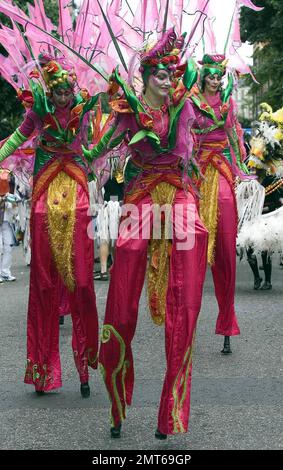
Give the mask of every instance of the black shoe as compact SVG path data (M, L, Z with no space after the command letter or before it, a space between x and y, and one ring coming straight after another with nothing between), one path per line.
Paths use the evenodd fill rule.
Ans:
M62 325L64 324L64 316L63 315L59 317L59 324Z
M155 438L159 440L165 440L167 439L167 435L162 433L157 429L156 428L155 434Z
M81 384L80 388L81 394L82 397L84 398L88 398L90 395L90 388L88 382L87 383Z
M272 284L269 282L263 282L265 283L261 286L260 290L271 290L272 288Z
M109 280L109 277L107 272L103 273L100 272L94 275L94 280L107 281Z
M230 336L225 336L224 339L224 345L222 350L221 351L222 354L228 354L232 353L232 351L230 345Z
M45 392L41 390L36 390L36 394L39 396L41 396L45 394Z
M116 427L111 427L110 432L111 434L111 438L120 438L121 436L121 431L122 425L121 423Z
M262 278L258 277L259 278L255 278L254 281L254 290L258 290L260 287L262 280Z

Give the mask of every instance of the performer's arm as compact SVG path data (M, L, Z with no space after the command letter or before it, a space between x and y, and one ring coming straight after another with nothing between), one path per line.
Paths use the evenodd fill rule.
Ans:
M249 171L244 161L246 157L246 151L244 146L243 135L243 131L237 117L236 110L236 105L233 99L230 97L230 108L229 113L231 113L231 123L232 125L231 132L228 133L228 137L231 145L236 155L237 165L244 173L248 175Z
M30 111L26 116L23 122L20 127L16 129L16 130L8 139L0 149L0 162L7 158L17 150L23 143L27 141L35 129L35 123L32 116L34 112Z
M86 149L84 146L82 147L84 156L91 162L93 160L102 156L102 155L116 147L123 141L127 131L124 127L122 123L123 119L118 119L108 130L102 137L97 145L96 145L90 150Z
M9 138L1 148L0 151L0 163L16 151L28 138L26 137L21 133L19 129L17 129Z
M247 155L246 154L246 150L244 144L244 133L240 123L239 123L236 111L236 107L235 103L233 99L231 99L231 103L233 115L233 121L237 135L238 139L238 143L241 156L241 160L242 162L246 159Z

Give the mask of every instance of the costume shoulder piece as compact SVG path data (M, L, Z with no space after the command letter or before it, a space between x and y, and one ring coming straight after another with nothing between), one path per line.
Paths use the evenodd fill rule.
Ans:
M85 114L89 111L94 108L98 101L99 93L91 97L86 89L81 89L78 93L74 94L74 100L69 122L66 129L63 130L55 116L55 108L50 98L52 91L58 88L69 89L74 93L76 89L76 75L73 69L66 70L61 64L66 63L64 58L58 59L54 59L42 54L39 58L40 67L33 70L30 75L29 86L30 90L18 90L18 97L26 109L31 109L42 119L44 130L58 140L67 143L72 141L79 131L82 120Z
M133 113L140 130L132 138L129 145L135 144L146 137L156 151L160 152L164 152L174 148L176 141L176 129L180 114L185 102L189 95L190 91L197 79L197 69L192 59L181 66L179 64L179 55L184 43L184 35L178 38L172 27L151 49L142 51L140 55L140 71L145 82L154 70L166 70L173 74L172 81L174 86L170 92L170 97L169 110L170 120L168 140L169 144L167 148L161 148L160 139L153 129L154 122L149 109L145 107L141 99L138 98L134 90L124 81L120 75L117 67L114 71L110 80L110 94L116 93L121 86L123 93L123 97L110 102L112 109L119 113Z

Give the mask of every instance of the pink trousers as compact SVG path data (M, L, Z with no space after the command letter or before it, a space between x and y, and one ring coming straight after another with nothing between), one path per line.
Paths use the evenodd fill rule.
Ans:
M173 243L170 261L170 269L167 293L165 327L165 343L167 367L160 403L158 419L158 428L162 433L171 434L187 431L189 419L193 340L201 304L203 284L205 276L208 233L199 218L193 196L178 189L173 206L173 211L175 215L177 205L184 208L184 225L188 224L186 208L190 208L188 217L192 219L191 235L193 233L193 241L187 249L180 249L176 235L177 222L173 221ZM134 384L134 365L131 344L136 328L139 301L146 273L148 240L141 237L141 229L144 219L141 213L143 204L152 204L150 196L146 195L138 204L137 226L140 237L135 239L126 237L126 231L122 228L117 242L114 264L112 270L106 309L99 360L104 379L111 401L112 425L116 426L125 419L125 407L131 404Z
M224 176L219 175L218 212L218 218L215 257L215 262L212 267L212 271L216 297L218 303L219 311L217 319L215 334L230 336L240 334L240 332L235 311L234 303L236 275L236 247L237 225L237 213L235 205L235 199L233 196L231 188Z
M59 310L62 294L62 284L52 256L47 225L46 192L44 193L33 207L31 232L32 230L31 247L32 252L31 265L29 301L27 324L27 365L24 383L34 384L36 391L48 391L62 386L59 347ZM73 326L72 345L75 362L79 375L81 383L88 382L88 367L97 368L98 350L98 321L95 296L93 284L93 241L87 236L87 228L91 218L87 215L88 205L88 196L78 184L77 194L76 217L73 244L73 259L75 283L75 290L71 294L64 286L66 299L70 306Z

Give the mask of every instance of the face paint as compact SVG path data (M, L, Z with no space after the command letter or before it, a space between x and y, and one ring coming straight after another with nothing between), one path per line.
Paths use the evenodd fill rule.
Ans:
M53 90L52 97L53 102L55 106L61 108L65 107L69 105L73 99L74 95L72 90L70 89L72 88L66 88L58 87Z
M204 80L205 84L204 87L204 92L212 95L216 94L221 84L222 78L220 75L216 74L210 74L206 76L205 76Z
M171 84L171 74L166 70L160 70L155 74L151 74L148 79L147 88L150 93L158 97L166 97L168 94Z

